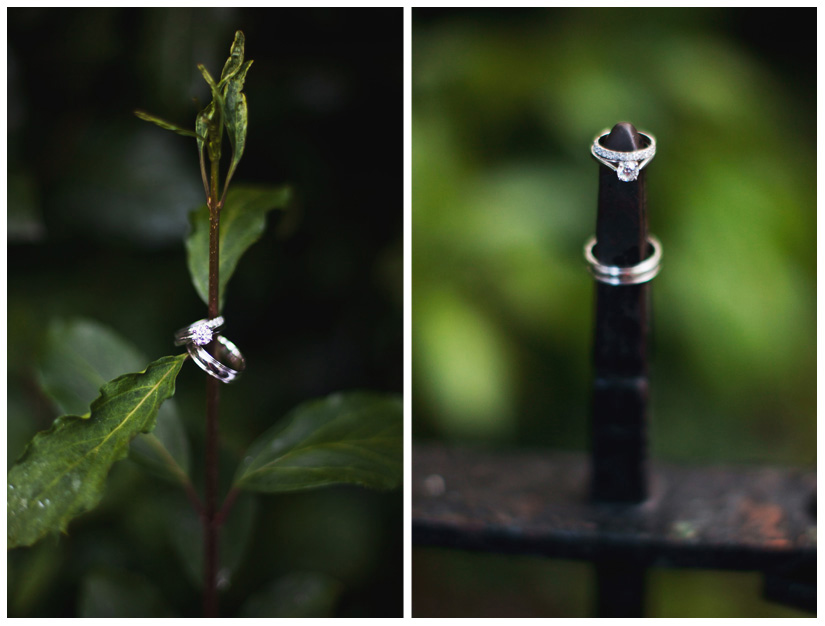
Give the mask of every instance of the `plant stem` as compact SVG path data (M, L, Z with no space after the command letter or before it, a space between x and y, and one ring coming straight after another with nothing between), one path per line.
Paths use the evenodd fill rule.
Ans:
M206 503L206 513L203 518L204 536L204 617L218 617L217 581L218 561L218 539L219 527L216 521L216 507L218 484L218 425L219 381L209 375L207 383L206 466L205 499Z
M219 380L207 375L205 447L205 514L203 518L204 552L204 604L203 608L205 617L218 617L217 577L218 565L218 540L219 526L216 522L218 481L218 448ZM218 161L211 161L210 190L208 202L210 214L209 277L208 315L210 319L219 316L219 251L220 209L218 189L219 167ZM214 341L210 349L214 350Z
M227 495L222 506L216 515L215 521L218 527L222 525L235 502L235 501L239 494L239 490L233 487Z

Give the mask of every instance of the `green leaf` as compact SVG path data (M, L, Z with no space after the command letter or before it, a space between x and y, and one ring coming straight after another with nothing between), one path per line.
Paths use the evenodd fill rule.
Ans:
M227 130L233 151L232 161L226 181L230 180L244 152L248 122L248 117L246 96L242 92L246 75L252 63L251 59L245 63L229 80L226 86L225 97L225 118Z
M217 93L219 93L217 85L205 66L200 64L197 66L202 75L209 86L212 92L213 96Z
M199 153L203 151L204 142L206 142L208 154L210 161L219 161L221 153L222 133L221 112L223 104L222 99L214 100L199 113L196 119L196 130L198 134L198 145Z
M97 399L92 403L88 419L70 415L58 418L49 430L37 434L8 473L7 498L8 548L31 545L50 532L65 531L70 520L97 505L103 495L106 477L112 465L127 455L129 442L140 433L153 431L160 404L174 394L175 380L187 354L160 358L152 363L142 372L123 375L104 385Z
M60 415L81 415L87 412L91 403L97 396L102 385L123 373L139 371L148 361L135 347L109 328L95 321L81 318L58 319L49 323L37 361L37 373L41 388L54 402Z
M335 607L343 589L341 583L327 575L319 572L293 572L276 580L262 591L250 597L241 609L240 616L245 618L256 617L285 618L324 618L333 617Z
M141 119L155 124L160 127L174 132L181 135L198 138L198 133L181 127L143 111L139 110L133 111L137 117Z
M269 187L237 186L228 191L226 202L221 212L220 239L220 271L219 302L222 309L225 298L225 288L243 254L253 243L259 239L265 228L267 212L273 209L285 209L291 199L291 189L287 187ZM190 214L191 232L186 241L189 269L194 287L204 303L208 303L209 223L209 209L204 205Z
M204 137L207 142L208 153L210 161L219 161L221 154L224 112L224 99L220 90L209 72L203 65L199 64L198 67L210 88L213 99L199 114L196 120L196 131ZM199 140L198 147L202 152L203 142Z
M100 387L108 381L126 372L139 371L148 360L140 351L109 328L95 321L76 318L67 320L55 319L49 325L37 363L38 380L44 393L53 400L60 414L69 415L85 415L99 392ZM174 400L169 400L162 405L158 412L158 423L153 433L140 435L131 443L130 458L161 477L177 481L186 481L189 469L189 450L188 443Z
M261 436L253 445L236 473L235 486L244 489L271 493L301 490L341 483L350 483L378 489L390 489L398 486L402 480L403 464L403 411L401 399L396 396L373 393L352 392L335 394L323 399L302 404L291 412L284 421Z
M236 74L243 63L244 55L245 38L243 32L239 30L240 31L236 31L234 40L230 50L230 55L226 62L222 71L219 87L223 87L228 80Z
M210 161L214 155L218 159L220 158L220 142L218 136L217 147L215 147L215 136L218 126L218 109L214 100L199 113L196 119L196 129L198 136L197 142L199 154L202 154L205 142L208 142L208 146ZM217 149L217 155L213 154Z

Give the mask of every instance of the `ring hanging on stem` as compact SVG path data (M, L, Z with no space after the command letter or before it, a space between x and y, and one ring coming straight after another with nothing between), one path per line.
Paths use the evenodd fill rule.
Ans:
M227 383L235 381L243 371L246 365L245 360L238 348L231 341L220 335L215 335L215 356L210 355L205 347L192 342L187 345L187 350L196 364L207 373L222 382Z
M175 345L180 346L192 342L202 346L212 342L216 331L223 327L225 320L221 315L212 319L202 319L186 327L181 329L175 333Z

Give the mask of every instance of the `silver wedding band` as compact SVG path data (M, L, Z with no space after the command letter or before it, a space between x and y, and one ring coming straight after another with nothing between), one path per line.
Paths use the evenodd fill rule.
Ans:
M593 253L597 241L595 236L589 238L584 247L584 253L590 272L597 281L614 286L642 284L649 281L657 275L661 269L662 249L661 244L657 238L651 235L646 239L652 250L651 254L646 259L635 265L625 267L600 264Z
M176 332L174 336L176 346L186 345L188 351L194 362L208 374L225 383L230 383L237 379L245 368L245 359L235 344L216 332L224 325L224 318L219 316L215 318L200 320ZM215 355L210 354L206 347L213 344Z
M215 357L209 354L205 347L192 342L187 345L188 352L198 366L210 375L225 383L230 383L237 379L245 368L245 359L233 342L220 335L215 335Z
M610 130L605 130L596 137L591 146L591 153L597 160L617 173L618 178L624 182L636 181L641 170L654 158L656 151L656 141L654 136L648 133L641 132L637 133L648 142L644 148L634 151L616 151L607 149L601 145L601 139L609 134Z

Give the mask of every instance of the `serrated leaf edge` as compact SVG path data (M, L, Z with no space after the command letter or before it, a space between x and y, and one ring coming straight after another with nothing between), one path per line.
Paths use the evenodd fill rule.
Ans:
M101 442L75 462L70 465L36 495L30 498L34 501L39 500L45 493L75 467L97 451L113 434L119 430L174 371L179 371L188 354L165 357L151 363L142 372L128 373L111 380L101 387L100 394L91 404L89 415L93 415L95 411L118 394L107 396L105 388L126 378L142 376L152 367L157 365L160 360L166 359L170 361L170 368L163 375L156 385L146 386L137 388L149 388L153 391L146 394L121 422L105 436ZM24 460L36 442L50 434L64 422L73 419L80 419L89 420L86 416L66 415L57 418L49 429L35 435L15 462L15 466ZM101 486L96 498L90 500L87 507L77 511L67 508L68 514L59 522L59 531L65 533L69 522L79 515L94 508L103 496ZM31 545L50 532L46 528L29 543L9 543L9 548L14 547ZM121 447L113 462L124 459L128 454L128 445ZM157 406L174 394L174 386L169 395L163 398ZM81 441L70 444L74 446L85 442ZM140 432L152 432L150 429Z

